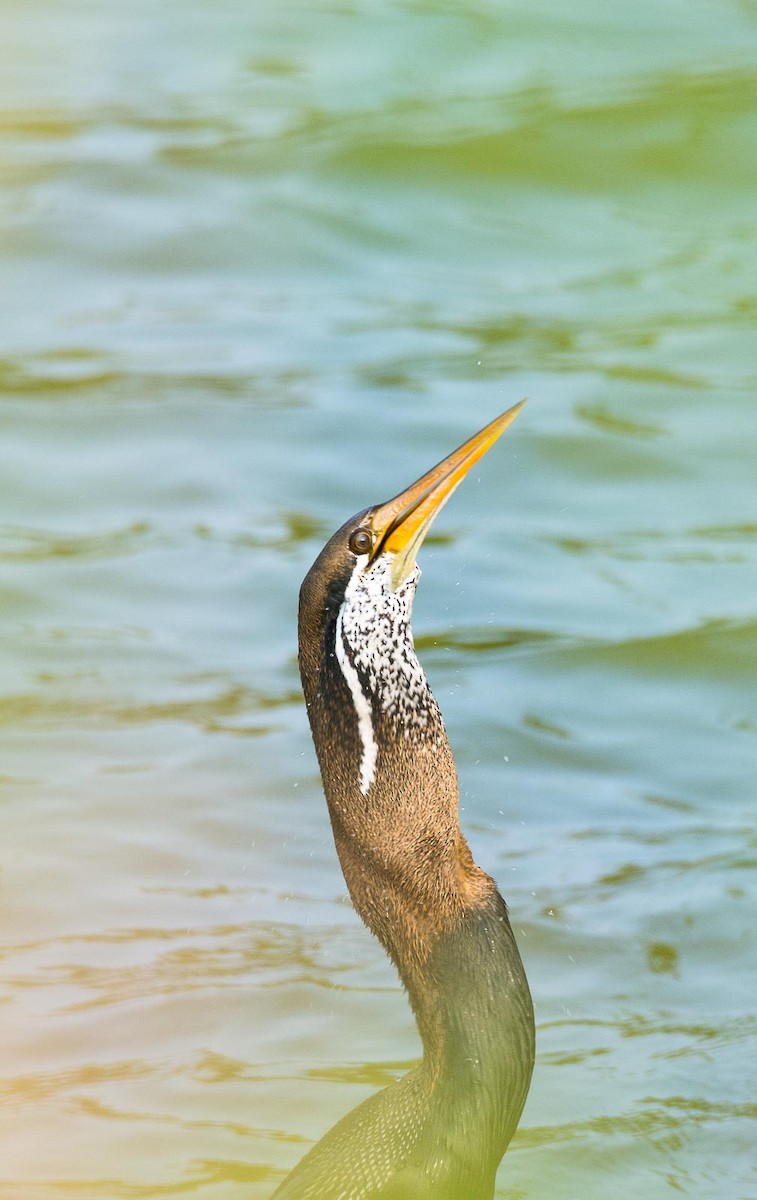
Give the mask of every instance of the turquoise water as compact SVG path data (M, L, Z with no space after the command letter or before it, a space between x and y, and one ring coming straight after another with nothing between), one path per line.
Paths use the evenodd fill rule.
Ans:
M606 1196L755 1200L754 948L757 568L754 419L757 378L757 9L752 3L442 3L93 3L5 1L0 42L0 420L0 609L2 620L0 815L0 1198L28 1200L177 1196L263 1199L330 1122L416 1059L418 1039L394 973L345 900L299 691L294 627L298 583L329 532L353 511L391 496L498 412L528 394L527 410L452 500L424 551L415 623L418 648L443 710L460 771L464 831L507 897L536 1000L539 1057L527 1109L499 1176L499 1200L606 1200Z

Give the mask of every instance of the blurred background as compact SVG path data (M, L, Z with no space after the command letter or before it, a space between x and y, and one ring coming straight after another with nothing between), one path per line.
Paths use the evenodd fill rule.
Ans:
M465 833L507 897L536 1000L539 1060L520 1130L499 1174L499 1200L755 1198L755 850L757 510L754 425L757 372L757 5L751 0L603 2L596 0L160 0L0 0L0 609L2 616L0 815L0 1196L5 1200L191 1196L201 1200L262 1200L333 1120L416 1060L418 1037L393 970L346 902L298 686L295 623L298 584L324 540L352 512L395 493L500 411L528 394L528 408L448 506L424 552L415 624L418 648L444 712L459 767Z

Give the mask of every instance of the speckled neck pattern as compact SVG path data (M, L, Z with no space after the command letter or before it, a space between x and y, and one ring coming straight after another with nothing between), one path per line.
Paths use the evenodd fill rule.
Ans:
M336 657L353 700L362 747L359 769L361 793L366 796L375 777L378 748L375 732L376 718L388 722L411 743L438 743L443 731L442 717L414 649L411 627L412 605L421 570L416 566L406 581L393 592L390 573L392 554L382 554L368 567L368 555L358 557L336 621Z

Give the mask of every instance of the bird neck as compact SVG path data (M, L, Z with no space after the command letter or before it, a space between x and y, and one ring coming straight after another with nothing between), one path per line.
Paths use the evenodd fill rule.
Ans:
M470 1109L499 1161L523 1107L533 1060L533 1019L529 991L504 904L491 879L475 863L459 828L457 775L441 714L415 654L410 629L414 578L375 622L376 605L336 605L326 622L318 653L300 654L303 685L338 854L353 904L395 963L410 998L425 1050L421 1070L428 1086L429 1107L439 1109L430 1126L438 1143L439 1129L455 1114L459 1131L462 1110Z
M473 861L459 827L457 775L441 714L415 653L410 626L418 570L399 588L393 591L380 574L366 575L358 565L338 602L327 605L317 643L301 628L308 610L301 610L300 665L307 708L340 861L355 908L392 956L404 978L409 964L424 961L437 934L455 926L468 909L482 903L494 885Z
M502 897L493 885L485 903L467 911L457 927L436 939L422 974L423 984L410 995L424 1044L423 1068L430 1076L431 1113L428 1127L437 1146L443 1129L455 1146L461 1181L495 1169L517 1125L528 1091L534 1059L533 1011L529 989Z

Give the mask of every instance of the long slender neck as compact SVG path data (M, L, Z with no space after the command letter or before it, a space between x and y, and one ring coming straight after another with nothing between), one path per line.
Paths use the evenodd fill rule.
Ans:
M417 575L396 592L379 589L376 598L357 569L341 603L328 612L316 646L301 626L307 614L301 612L300 663L306 702L340 861L355 907L388 951L410 989L413 968L426 961L431 944L439 934L454 927L470 908L482 904L493 888L491 881L474 863L459 828L457 776L442 717L414 651L409 624Z
M481 1160L480 1138L485 1134L495 1167L515 1127L527 1092L533 1059L533 1019L528 986L503 903L492 880L475 864L459 828L457 776L442 717L414 652L409 624L415 578L377 623L364 621L376 608L345 602L327 619L321 643L300 655L303 685L339 857L354 906L393 959L409 994L424 1046L423 1071L428 1081L430 1105L439 1109L429 1126L437 1143L441 1126L451 1119L459 1132L461 1107L476 1113L476 1153Z

